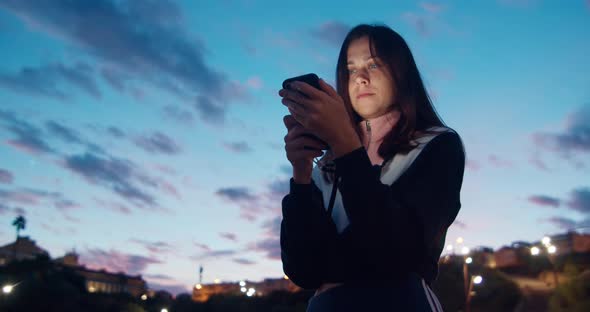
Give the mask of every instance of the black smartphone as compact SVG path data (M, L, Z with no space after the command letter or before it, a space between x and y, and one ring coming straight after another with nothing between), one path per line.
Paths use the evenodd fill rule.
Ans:
M309 73L307 74L290 78L283 81L282 85L283 89L290 89L290 88L289 84L294 81L301 81L306 83L320 90L321 90L321 88L319 82L319 77L314 73Z
M321 90L321 87L319 83L319 77L314 73L309 73L307 74L298 76L287 79L283 81L282 85L283 89L291 89L290 87L290 83L294 81L301 81L306 83L314 87L319 90ZM322 143L323 144L327 145L328 144L314 135L303 135L312 138ZM310 147L305 146L304 149L309 149L313 150L313 148L308 148Z

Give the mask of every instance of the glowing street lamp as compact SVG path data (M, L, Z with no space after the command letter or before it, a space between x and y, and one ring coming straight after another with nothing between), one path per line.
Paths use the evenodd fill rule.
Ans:
M473 259L471 257L467 257L465 260L465 263L470 264L472 263Z
M556 246L552 245L548 246L547 245L547 250L549 254L555 254L557 250Z
M470 250L468 247L464 246L463 246L461 250L461 252L464 256L465 255L469 254Z
M166 308L162 308L160 312L168 312L168 309Z
M537 247L535 246L531 248L531 255L535 256L539 255L540 251L541 250Z
M542 244L546 246L549 246L551 242L551 238L548 236L544 236L542 239Z
M465 310L466 312L470 312L470 303L473 291L474 284L477 285L481 284L483 281L483 280L482 276L478 275L471 277L468 292L466 298L465 306Z
M147 300L147 296L148 295L144 294L142 295L141 296L141 300L146 301Z
M14 287L13 285L7 285L3 286L2 290L4 294L10 294L12 291Z

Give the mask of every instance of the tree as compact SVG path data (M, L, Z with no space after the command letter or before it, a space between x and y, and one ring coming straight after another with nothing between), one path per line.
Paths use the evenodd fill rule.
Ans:
M19 216L15 218L12 224L12 225L16 227L17 235L17 239L18 241L20 231L25 229L26 225L26 219L21 215L19 215Z
M16 240L14 246L14 258L12 259L16 260L17 258L17 248L20 230L21 230L25 229L26 225L26 219L21 215L19 215L19 216L15 218L12 224L12 225L16 227L17 235Z

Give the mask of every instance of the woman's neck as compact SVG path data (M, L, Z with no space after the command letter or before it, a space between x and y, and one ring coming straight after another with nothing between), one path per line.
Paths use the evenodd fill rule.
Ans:
M378 154L378 149L386 134L389 133L399 120L400 114L399 110L393 110L374 118L363 119L359 124L361 131L363 144L373 164L381 164L383 160Z

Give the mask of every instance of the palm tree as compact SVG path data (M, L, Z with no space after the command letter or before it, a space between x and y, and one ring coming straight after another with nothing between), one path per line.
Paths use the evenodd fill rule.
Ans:
M26 219L21 215L19 215L19 216L15 218L12 224L12 225L16 227L17 235L17 241L19 237L20 230L24 230L26 226Z
M26 219L21 215L19 215L19 216L15 218L12 224L12 225L16 227L17 235L17 237L14 246L14 256L13 260L16 260L17 258L17 248L20 230L24 230L26 226Z

